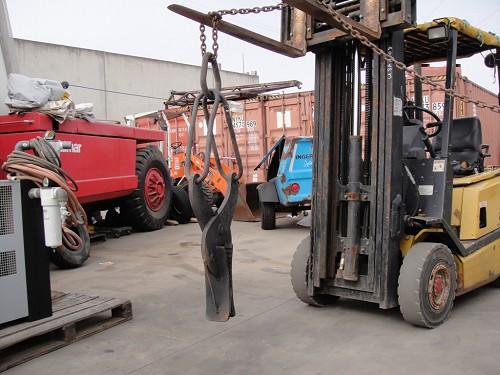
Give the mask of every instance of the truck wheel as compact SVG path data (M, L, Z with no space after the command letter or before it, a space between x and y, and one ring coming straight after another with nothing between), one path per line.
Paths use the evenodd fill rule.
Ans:
M318 295L310 296L308 293L308 284L307 286L309 272L311 271L310 260L310 236L307 236L299 245L296 250L291 263L291 281L293 289L297 297L304 303L317 307L321 307L327 304L335 302L338 298L337 296L327 295Z
M62 269L69 269L81 267L85 262L88 258L90 253L90 237L87 230L86 226L82 224L77 226L76 228L72 228L80 237L82 240L82 244L78 250L73 250L69 249L63 245L57 249L51 249L50 254L50 258L53 263L58 267Z
M275 204L271 202L265 202L261 203L261 228L264 230L271 230L275 229L276 225L275 208Z
M137 150L136 157L136 174L138 178L138 187L125 201L123 205L123 211L124 215L135 230L140 231L150 231L162 228L169 215L172 193L172 186L167 164L162 153L155 147L151 146L146 148Z
M193 216L193 212L190 203L188 195L182 188L177 186L172 186L172 207L170 215L171 219L176 221L180 224L184 224L188 223Z
M405 320L412 324L428 328L435 328L446 320L452 308L456 290L456 267L452 253L446 245L438 243L424 243L414 245L404 259L400 271L398 291L398 295L401 312Z

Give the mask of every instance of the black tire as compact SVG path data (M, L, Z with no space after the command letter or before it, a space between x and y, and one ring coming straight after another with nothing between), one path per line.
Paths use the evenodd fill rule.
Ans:
M308 275L311 270L310 263L310 237L308 236L300 243L295 252L291 264L291 274L290 272L292 287L297 297L303 302L312 306L321 307L334 302L339 298L337 296L327 295L318 295L310 296L308 292Z
M211 206L214 205L214 194L209 187L206 182L202 182L202 191L204 195L206 200ZM188 194L188 199L189 197L189 184L187 180L188 179L184 179L177 186L181 188Z
M496 280L491 283L492 286L495 287L500 288L500 278L499 276Z
M262 202L261 205L261 228L264 230L271 230L275 229L276 225L276 221L275 204L271 202Z
M57 249L51 249L50 254L50 258L53 263L58 267L62 269L69 269L81 267L85 262L88 258L90 254L90 238L89 234L85 225L79 225L75 228L72 228L80 237L82 240L82 244L78 250L71 250L65 247L64 245Z
M193 216L193 212L191 206L188 195L182 188L177 186L172 186L172 208L170 214L170 218L176 221L180 224L184 224L188 223Z
M167 164L160 150L152 145L146 148L137 150L136 157L136 174L138 178L138 187L125 201L121 208L122 213L129 224L137 231L152 231L162 228L169 215L172 197L172 185ZM164 187L163 198L157 207L150 207L151 205L146 198L146 179L149 173L154 173L161 177L159 181L163 180Z
M398 291L398 295L401 312L405 320L414 325L429 328L434 328L440 325L447 319L452 308L457 286L456 277L456 268L453 255L446 245L438 243L424 243L414 245L404 259L400 271ZM434 292L438 286L437 296Z
M214 193L212 193L213 198L212 199L213 205L214 205L218 208L221 206L224 200L224 196L222 193L218 192Z

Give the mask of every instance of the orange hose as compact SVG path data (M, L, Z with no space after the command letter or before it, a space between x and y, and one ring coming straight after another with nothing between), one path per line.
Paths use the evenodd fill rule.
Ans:
M75 251L79 249L83 242L79 235L69 228L70 226L87 225L87 217L85 212L78 200L75 194L77 187L75 181L58 166L39 156L19 151L13 151L8 157L2 167L7 173L9 179L24 180L28 180L34 182L38 187L42 187L45 179L48 179L51 183L64 189L68 195L67 208L70 215L62 226L63 238L63 243L66 248Z

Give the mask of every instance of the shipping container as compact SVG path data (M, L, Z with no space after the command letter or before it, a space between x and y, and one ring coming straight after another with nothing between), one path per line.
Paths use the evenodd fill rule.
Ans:
M312 135L314 103L312 91L278 95L263 95L253 99L231 104L231 115L244 168L244 176L247 182L258 182L265 181L266 172L263 166L255 172L254 169L266 153L283 134L287 136ZM168 120L168 141L166 134L164 152L167 156L171 151L165 146L179 141L181 145L177 150L184 151L188 138L188 125L191 114L186 113ZM214 130L217 145L227 164L233 164L234 156L225 119L219 108L216 118ZM195 131L195 153L205 151L207 128L201 109L197 115ZM159 128L162 120L159 115L151 115L136 119L135 126L143 128Z
M256 171L253 170L274 143L284 134L288 136L313 135L314 92L309 91L289 94L275 95L263 95L253 99L231 104L231 114L244 167L244 175L247 182L264 182L266 174L265 165ZM478 108L475 104L465 103L459 99L454 100L454 117L478 116L482 121L483 144L489 144L491 157L486 158L486 166L500 165L500 114L484 109ZM178 151L185 151L188 135L188 126L191 113L186 109L185 113L168 120L168 132L162 146L166 156L173 151L166 145L179 142ZM456 88L457 92L490 104L498 104L498 96L465 78L458 66L456 78ZM227 125L220 109L216 118L215 135L217 144L227 164L232 164L235 159L228 136ZM423 106L433 111L442 119L444 104L444 94L423 83ZM206 140L206 125L201 111L199 111L196 119L195 138L195 152L203 152ZM165 118L159 112L154 115L149 115L135 120L135 127L158 129ZM422 66L422 73L444 86L445 82L445 67ZM407 100L414 100L414 86L412 77L407 77ZM363 134L365 113L362 98L361 135ZM430 116L426 114L423 122L430 122Z

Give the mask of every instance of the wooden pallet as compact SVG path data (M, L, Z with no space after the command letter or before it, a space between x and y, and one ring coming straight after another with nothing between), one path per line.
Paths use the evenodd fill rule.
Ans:
M132 315L131 302L127 300L84 295L75 293L52 292L53 316L33 322L25 322L0 329L0 372L70 344L83 338L99 332L131 319Z

